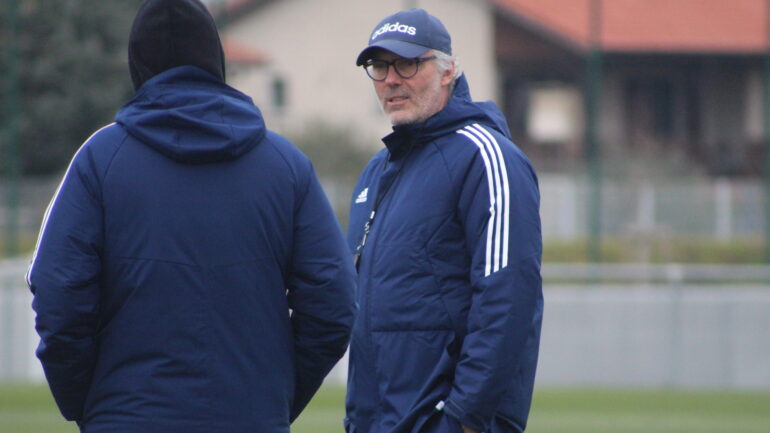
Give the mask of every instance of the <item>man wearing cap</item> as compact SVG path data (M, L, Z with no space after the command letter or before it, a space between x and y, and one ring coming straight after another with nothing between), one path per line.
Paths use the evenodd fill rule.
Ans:
M394 128L383 140L385 148L374 156L361 175L352 198L348 241L358 270L357 315L352 337L345 427L348 433L521 432L525 429L531 402L538 351L543 304L540 273L541 241L537 177L527 158L511 141L504 117L493 104L472 102L466 80L452 54L450 35L440 21L419 8L390 15L375 26L357 62L372 80L379 102Z
M136 15L129 40L129 66L136 93L111 124L94 133L76 153L46 213L28 276L41 341L37 351L56 402L66 419L77 421L83 433L243 433L286 433L347 347L354 310L353 295L354 273L341 231L308 159L288 141L269 130L250 98L225 84L224 54L214 21L200 0L145 0Z

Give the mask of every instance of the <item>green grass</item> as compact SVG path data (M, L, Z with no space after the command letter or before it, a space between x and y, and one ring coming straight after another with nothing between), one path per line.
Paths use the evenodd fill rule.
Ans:
M5 433L75 433L79 431L73 423L65 422L58 411L47 387L43 385L0 384L0 432Z
M770 393L708 392L687 392L663 390L643 390L544 389L536 391L527 433L770 433ZM45 386L13 385L0 385L0 433L77 433L75 426L61 419ZM292 427L293 433L342 433L344 388L327 386L323 388Z
M345 392L345 388L338 386L324 386L314 398L305 410L293 424L291 429L292 433L344 433L343 425Z
M770 393L706 392L605 390L542 390L535 393L528 432L535 433L770 433Z

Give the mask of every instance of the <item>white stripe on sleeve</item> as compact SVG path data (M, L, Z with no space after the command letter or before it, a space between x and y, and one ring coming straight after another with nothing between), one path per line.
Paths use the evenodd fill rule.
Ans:
M465 129L473 133L483 142L492 162L492 167L495 185L495 199L494 203L496 212L495 224L494 253L492 272L496 272L500 269L501 259L501 250L502 222L501 218L503 217L502 210L503 203L502 198L502 191L500 175L500 170L498 160L498 156L493 146L485 135L484 135L472 126L467 126Z
M485 165L487 177L490 205L489 209L490 215L487 225L487 237L485 263L485 276L492 274L492 252L494 241L494 236L495 218L496 212L494 178L491 162L484 146L474 134L465 130L458 130L457 133L464 135L474 142L479 149L481 155Z
M510 211L510 191L507 167L499 144L492 134L485 128L479 124L475 124L476 129L482 132L489 140L492 143L500 164L502 184L503 188L503 207L502 216L504 228L502 234L503 243L501 269L508 266L508 255L510 220L511 216Z
M510 191L507 168L499 144L492 134L479 124L474 124L456 132L466 136L478 147L485 165L490 198L490 216L488 221L485 272L486 276L508 266L510 222Z
M55 204L63 184L70 172L73 163L82 149L86 146L91 139L103 130L115 124L114 122L101 128L92 134L81 146L77 151L71 160L64 175L57 188L45 212L32 258L28 269L25 276L26 281L28 286L31 287L31 275L37 258L38 250L41 244L51 211Z

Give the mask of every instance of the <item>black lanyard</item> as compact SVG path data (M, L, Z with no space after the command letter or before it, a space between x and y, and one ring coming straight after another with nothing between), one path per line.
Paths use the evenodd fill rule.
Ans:
M356 271L359 268L360 258L376 214L378 208L382 201L393 184L395 184L399 177L403 168L405 165L414 146L410 145L409 150L398 167L392 181L388 183L382 188L378 187L378 191L376 194L374 205L368 219L364 225L364 232L354 254L353 260ZM383 174L387 167L387 159L383 167ZM379 178L382 179L382 174Z

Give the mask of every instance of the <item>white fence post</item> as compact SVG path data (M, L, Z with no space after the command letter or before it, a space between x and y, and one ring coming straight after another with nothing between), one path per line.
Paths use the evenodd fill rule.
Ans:
M732 187L730 181L723 178L718 178L714 184L715 204L715 237L721 241L727 241L731 239L733 235L732 209L733 205L732 192Z
M654 231L656 224L656 220L655 216L656 212L655 206L655 187L649 182L645 182L640 186L637 211L637 223L639 228L642 233L650 233Z

